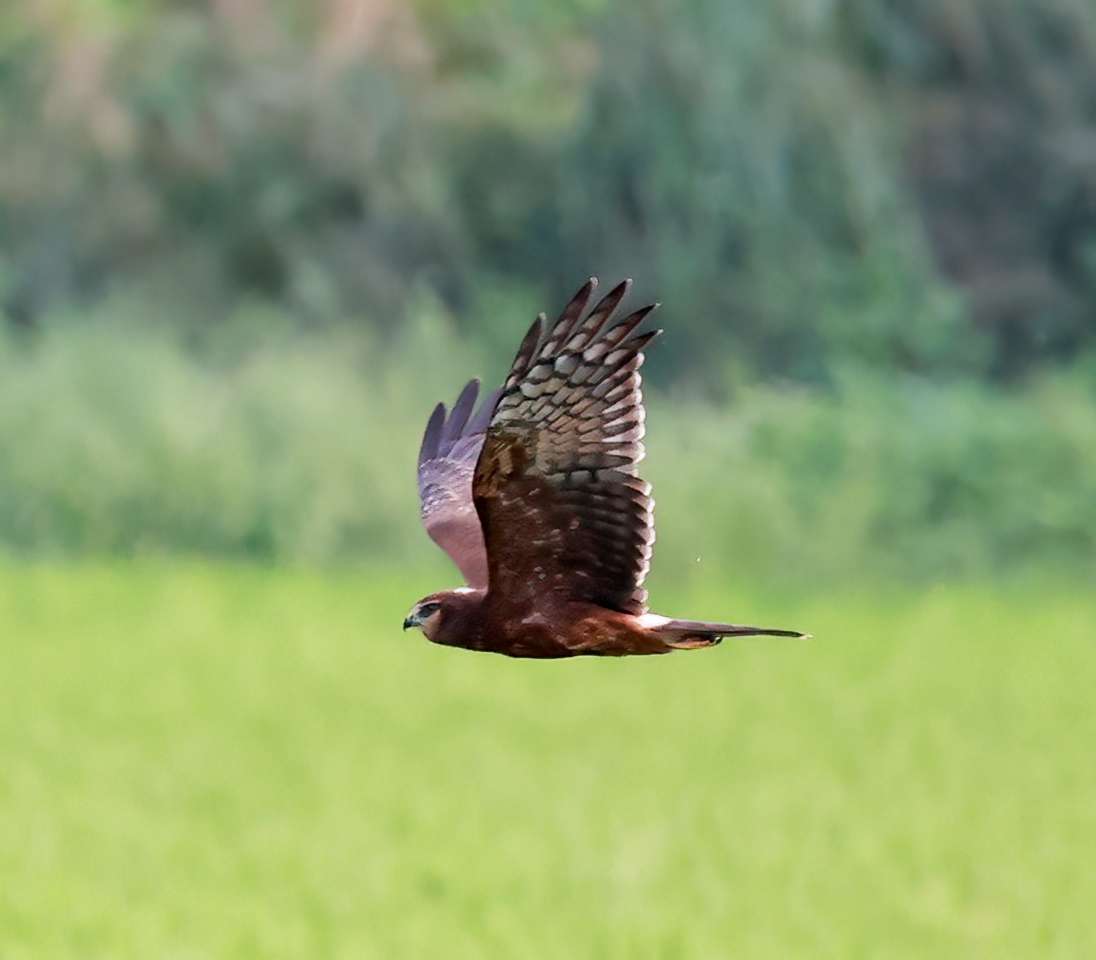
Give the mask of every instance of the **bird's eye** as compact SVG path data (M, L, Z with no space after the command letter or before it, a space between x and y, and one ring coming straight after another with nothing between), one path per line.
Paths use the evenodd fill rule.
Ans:
M437 612L441 605L435 602L431 602L420 606L418 610L418 615L420 618L425 619Z

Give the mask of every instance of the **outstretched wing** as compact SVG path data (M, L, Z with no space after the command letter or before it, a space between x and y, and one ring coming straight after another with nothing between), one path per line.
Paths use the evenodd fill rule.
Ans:
M473 493L487 548L489 587L511 598L532 598L545 593L639 615L647 610L644 586L654 538L652 489L636 473L643 454L644 417L639 372L645 346L658 332L632 333L656 305L645 307L613 325L610 318L630 286L630 280L618 285L584 317L596 280L590 279L546 332L542 314L523 340L489 426L473 480Z
M480 381L474 379L465 386L447 417L444 404L438 403L430 417L423 438L418 460L418 483L422 520L428 534L455 562L470 586L487 587L487 561L482 532L472 499L472 475L484 442L485 431L502 390L495 390L487 395L473 416Z

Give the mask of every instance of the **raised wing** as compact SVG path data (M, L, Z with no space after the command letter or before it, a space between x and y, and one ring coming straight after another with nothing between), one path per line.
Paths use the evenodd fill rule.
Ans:
M428 534L454 561L470 586L483 588L487 586L487 559L479 520L472 501L472 475L484 442L485 432L502 390L491 391L484 399L477 412L473 415L480 383L474 379L465 386L447 417L445 405L439 402L429 419L423 438L418 460L418 484L422 520Z
M618 285L584 317L596 280L588 281L546 333L543 315L535 322L522 343L489 426L473 480L473 493L487 548L489 589L515 599L550 594L637 615L646 611L647 594L642 585L648 570L654 536L652 488L636 475L643 454L644 417L639 372L645 346L658 332L632 333L656 305L645 307L613 325L611 317L630 286L630 280Z

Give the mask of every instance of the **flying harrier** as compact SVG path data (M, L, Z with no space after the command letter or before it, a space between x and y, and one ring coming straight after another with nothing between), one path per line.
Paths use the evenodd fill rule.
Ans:
M415 604L402 626L418 626L433 643L518 657L553 658L587 655L657 654L713 646L726 636L772 635L800 637L797 631L668 618L648 612L645 582L655 536L651 487L637 475L643 453L644 417L639 371L645 346L661 331L634 332L657 304L643 308L612 324L612 316L631 284L624 281L586 313L597 280L590 278L550 327L541 314L525 336L503 387L488 394L475 412L479 381L471 380L449 412L439 403L428 421L417 464L422 519L429 535L455 562L469 585L432 594Z

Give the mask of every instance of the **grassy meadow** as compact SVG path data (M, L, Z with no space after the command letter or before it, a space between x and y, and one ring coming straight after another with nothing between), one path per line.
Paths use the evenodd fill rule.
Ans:
M691 586L654 590L654 607L670 613L736 617L813 630L813 642L757 640L648 660L530 663L437 648L398 627L413 599L446 581L445 572L313 571L172 561L8 564L0 568L0 875L0 936L4 960L75 958L486 957L568 958L859 957L1078 957L1096 954L1096 766L1093 762L1096 597L1051 579L901 590L849 586L823 595L722 584L714 556Z

